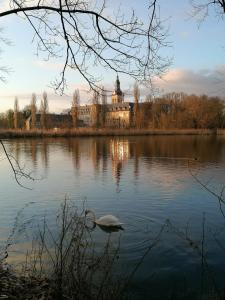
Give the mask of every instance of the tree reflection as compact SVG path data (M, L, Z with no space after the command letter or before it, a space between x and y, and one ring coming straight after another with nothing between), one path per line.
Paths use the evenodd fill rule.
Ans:
M212 162L225 162L224 150L225 144L225 138L217 136L150 136L146 137L126 137L77 138L61 138L55 139L47 138L41 139L13 140L8 143L9 150L21 164L28 160L33 162L34 169L42 167L46 170L50 167L49 156L53 156L57 147L57 153L63 160L63 155L67 155L71 153L74 169L82 171L82 165L86 161L90 161L96 176L110 171L109 167L110 163L112 167L111 172L116 181L117 188L119 188L120 182L124 167L130 161L133 168L133 175L136 180L139 178L141 165L143 161L146 167L152 168L152 162L157 162L157 166L167 167L171 164L176 165L177 171L181 168L183 169L187 164L188 160L198 159L202 166L206 166ZM198 164L193 164L193 167L198 167Z

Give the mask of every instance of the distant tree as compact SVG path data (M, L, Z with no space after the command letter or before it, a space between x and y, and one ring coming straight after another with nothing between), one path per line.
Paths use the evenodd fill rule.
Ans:
M99 103L100 95L99 91L94 90L93 92L92 99L91 116L92 122L92 126L96 128L99 127L100 123L99 121L101 120L99 120L100 114L100 108Z
M19 107L18 99L19 98L15 97L14 106L14 128L17 129L18 127L18 121Z
M41 114L41 128L43 129L47 129L48 123L48 101L47 94L48 93L44 92L42 97L40 110Z
M77 128L78 126L78 108L80 104L80 96L79 89L76 89L73 94L72 106L71 111L73 122L73 127Z
M101 110L101 122L102 127L105 127L106 123L106 116L107 100L107 94L103 86L101 88L101 105L102 103Z
M36 105L37 101L37 98L35 92L34 94L33 92L30 106L31 110L31 128L34 129L36 128L36 115L37 109Z
M217 97L209 97L205 95L200 96L194 95L186 95L182 93L170 93L156 99L152 104L152 126L156 128L196 128L194 129L203 128L213 129L216 128L224 128L224 101ZM146 114L147 109L146 107L145 112Z
M23 108L22 112L22 116L24 121L26 121L27 118L31 116L31 105L27 105Z
M93 91L92 100L92 104L99 104L100 93L97 91Z
M151 94L147 94L145 98L145 102L152 102L153 100L153 98Z
M134 126L138 128L142 127L141 126L140 111L139 107L140 95L140 90L138 85L136 81L133 88L134 104Z
M8 109L10 110L7 110L6 115L7 123L8 123L7 127L10 128L14 128L14 111L12 109Z
M0 128L5 129L8 127L7 124L6 114L4 113L0 113Z

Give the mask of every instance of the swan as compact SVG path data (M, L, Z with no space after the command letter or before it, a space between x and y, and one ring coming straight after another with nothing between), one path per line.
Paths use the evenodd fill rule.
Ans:
M93 223L98 225L101 226L109 228L114 228L123 229L122 227L123 223L120 222L117 217L116 217L112 215L106 215L101 217L97 219L96 220L95 212L91 209L86 209L85 212L85 217L88 214L92 214L93 216Z

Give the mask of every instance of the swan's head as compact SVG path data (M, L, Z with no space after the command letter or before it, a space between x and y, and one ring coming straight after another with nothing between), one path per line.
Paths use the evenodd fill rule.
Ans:
M85 212L85 216L90 213L95 217L95 214L93 210L91 209L86 209Z
M93 211L89 209L86 209L85 212L85 216Z
M92 226L92 227L87 226L88 229L91 230L95 228L96 226L95 219L95 215L94 211L90 209L86 209L85 212L85 218L88 220L86 221L91 221L93 225ZM86 216L90 213L91 214L91 218L87 217L87 219Z

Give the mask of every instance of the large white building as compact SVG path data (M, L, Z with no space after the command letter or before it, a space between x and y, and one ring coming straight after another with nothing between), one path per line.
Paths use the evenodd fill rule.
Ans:
M133 113L134 103L124 101L124 94L120 88L120 82L117 74L117 78L115 84L115 88L112 94L112 102L109 104L95 104L80 106L78 108L78 119L83 126L96 126L96 121L98 124L98 126L123 128L130 127L133 121Z

